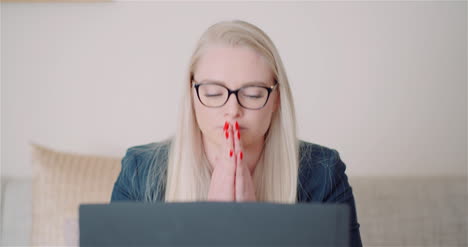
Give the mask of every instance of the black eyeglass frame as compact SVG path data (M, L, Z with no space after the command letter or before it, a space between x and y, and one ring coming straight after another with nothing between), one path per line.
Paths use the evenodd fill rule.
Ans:
M229 99L231 95L231 94L235 94L236 98L237 101L240 106L246 109L253 110L258 110L264 107L267 103L269 99L271 92L276 89L279 83L275 80L275 84L269 87L262 86L258 85L251 85L242 87L235 90L232 90L228 88L220 83L216 82L198 82L193 79L191 81L192 86L196 89L198 100L205 106L211 108L219 108L225 105ZM199 87L202 85L208 85L212 84L217 85L223 87L228 91L228 95L226 100L222 105L218 106L208 106L203 103L200 97L199 92ZM242 89L247 87L259 87L267 89L268 93L267 98L262 106L258 108L252 108L246 107L242 105L238 97L238 92Z

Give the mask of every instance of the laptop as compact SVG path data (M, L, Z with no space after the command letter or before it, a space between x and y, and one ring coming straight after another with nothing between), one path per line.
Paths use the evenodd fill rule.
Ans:
M184 202L170 203L117 202L109 204L82 204L79 208L79 242L81 247L128 246L349 246L349 208L348 204L307 203L287 204L248 202L244 203L228 202Z

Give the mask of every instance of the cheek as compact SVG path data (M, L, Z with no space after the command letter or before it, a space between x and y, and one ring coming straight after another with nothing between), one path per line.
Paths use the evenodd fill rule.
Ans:
M270 124L271 120L273 114L275 109L276 97L270 97L270 99L263 109L261 109L261 111L259 115L261 115L261 120L263 128L264 126L265 131L267 130Z
M207 134L212 125L212 123L209 119L214 119L214 112L204 106L199 102L198 98L193 98L193 103L195 115L196 120L199 126L199 127L203 134Z
M271 119L272 114L271 114L270 110L264 109L266 110L263 110L257 114L256 115L254 121L253 119L254 127L252 133L252 138L256 139L263 138L270 125Z
M201 132L203 132L205 124L203 120L205 119L204 115L206 114L200 104L195 95L193 98L192 96L192 102L194 109L195 117L200 129L203 131Z
M270 100L272 101L268 101L267 105L262 109L261 115L261 119L259 119L260 126L262 135L266 134L266 133L270 126L273 114L274 114L275 100Z
M271 121L271 116L272 116L271 112L267 111L269 112L264 112L266 113L262 115L261 124L261 131L262 135L264 135L268 129L270 125Z

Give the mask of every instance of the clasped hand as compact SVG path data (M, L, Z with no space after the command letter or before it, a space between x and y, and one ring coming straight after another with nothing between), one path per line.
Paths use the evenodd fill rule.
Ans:
M208 201L235 201L239 202L256 201L255 189L252 177L249 169L246 163L241 142L241 134L237 120L233 126L230 122L225 122L223 133L224 145L222 148L222 153L216 156L215 160L214 169L211 178L210 186L208 194Z

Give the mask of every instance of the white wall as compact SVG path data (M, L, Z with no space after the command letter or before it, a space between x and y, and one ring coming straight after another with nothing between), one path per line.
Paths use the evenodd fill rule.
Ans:
M466 2L375 2L243 3L189 3L127 2L93 3L5 3L1 4L1 51L2 175L17 176L30 176L31 168L27 142L32 141L58 150L107 155L122 156L128 147L160 140L173 133L177 115L175 110L189 57L197 39L206 28L217 21L236 18L252 22L267 32L278 47L290 79L297 111L300 138L337 149L347 166L348 175L455 174L466 173L467 151L467 73Z

